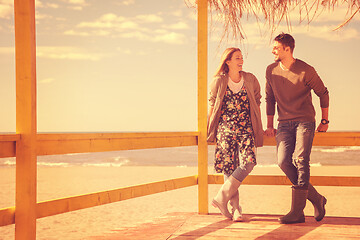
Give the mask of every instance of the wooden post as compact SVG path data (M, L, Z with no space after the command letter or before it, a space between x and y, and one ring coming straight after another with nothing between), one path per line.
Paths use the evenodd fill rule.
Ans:
M20 135L20 139L16 145L16 199L15 222L15 239L20 240L36 240L36 181L37 177L36 154L36 134L37 130L36 117L36 53L35 30L35 0L14 0L15 22L15 44L16 66L16 132Z
M198 198L199 214L208 214L208 156L207 133L207 50L208 44L207 37L207 0L198 0L198 129L199 133L198 142Z

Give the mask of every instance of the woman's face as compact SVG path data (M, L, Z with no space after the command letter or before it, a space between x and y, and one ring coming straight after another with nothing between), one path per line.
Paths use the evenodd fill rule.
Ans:
M234 52L231 58L231 59L226 62L229 68L229 71L238 71L238 72L242 71L243 63L243 57L241 51L237 51L235 52Z

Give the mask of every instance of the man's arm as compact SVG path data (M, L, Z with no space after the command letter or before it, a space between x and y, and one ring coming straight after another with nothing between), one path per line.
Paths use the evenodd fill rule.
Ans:
M321 121L318 127L317 126L317 131L320 132L326 132L328 129L328 125L329 127L328 123L326 124L322 124ZM328 109L330 108L321 108L322 114L322 119L328 120Z
M265 131L265 135L269 137L274 137L276 133L276 129L274 129L274 115L267 115L267 129Z
M274 137L276 133L276 129L274 129L274 123L275 107L276 101L273 90L269 82L269 66L266 71L266 84L265 88L266 98L265 96L266 104L267 123L267 127L264 133L265 133L266 136L270 137Z

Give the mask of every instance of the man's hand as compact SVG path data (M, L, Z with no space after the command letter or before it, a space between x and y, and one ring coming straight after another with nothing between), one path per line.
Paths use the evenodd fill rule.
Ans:
M320 132L326 132L328 130L328 126L330 125L326 124L323 124L321 122L317 128L317 131Z
M265 133L266 136L270 137L274 137L276 134L276 129L272 128L267 128L264 133Z

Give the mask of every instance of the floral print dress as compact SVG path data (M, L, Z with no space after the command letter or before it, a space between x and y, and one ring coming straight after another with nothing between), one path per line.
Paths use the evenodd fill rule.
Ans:
M244 85L239 93L233 93L228 85L222 102L221 113L216 136L215 157L214 165L216 172L220 173L222 172L227 175L231 175L237 167L245 165L249 162L256 163L255 150L255 145L252 126L250 116L250 105L247 93Z

